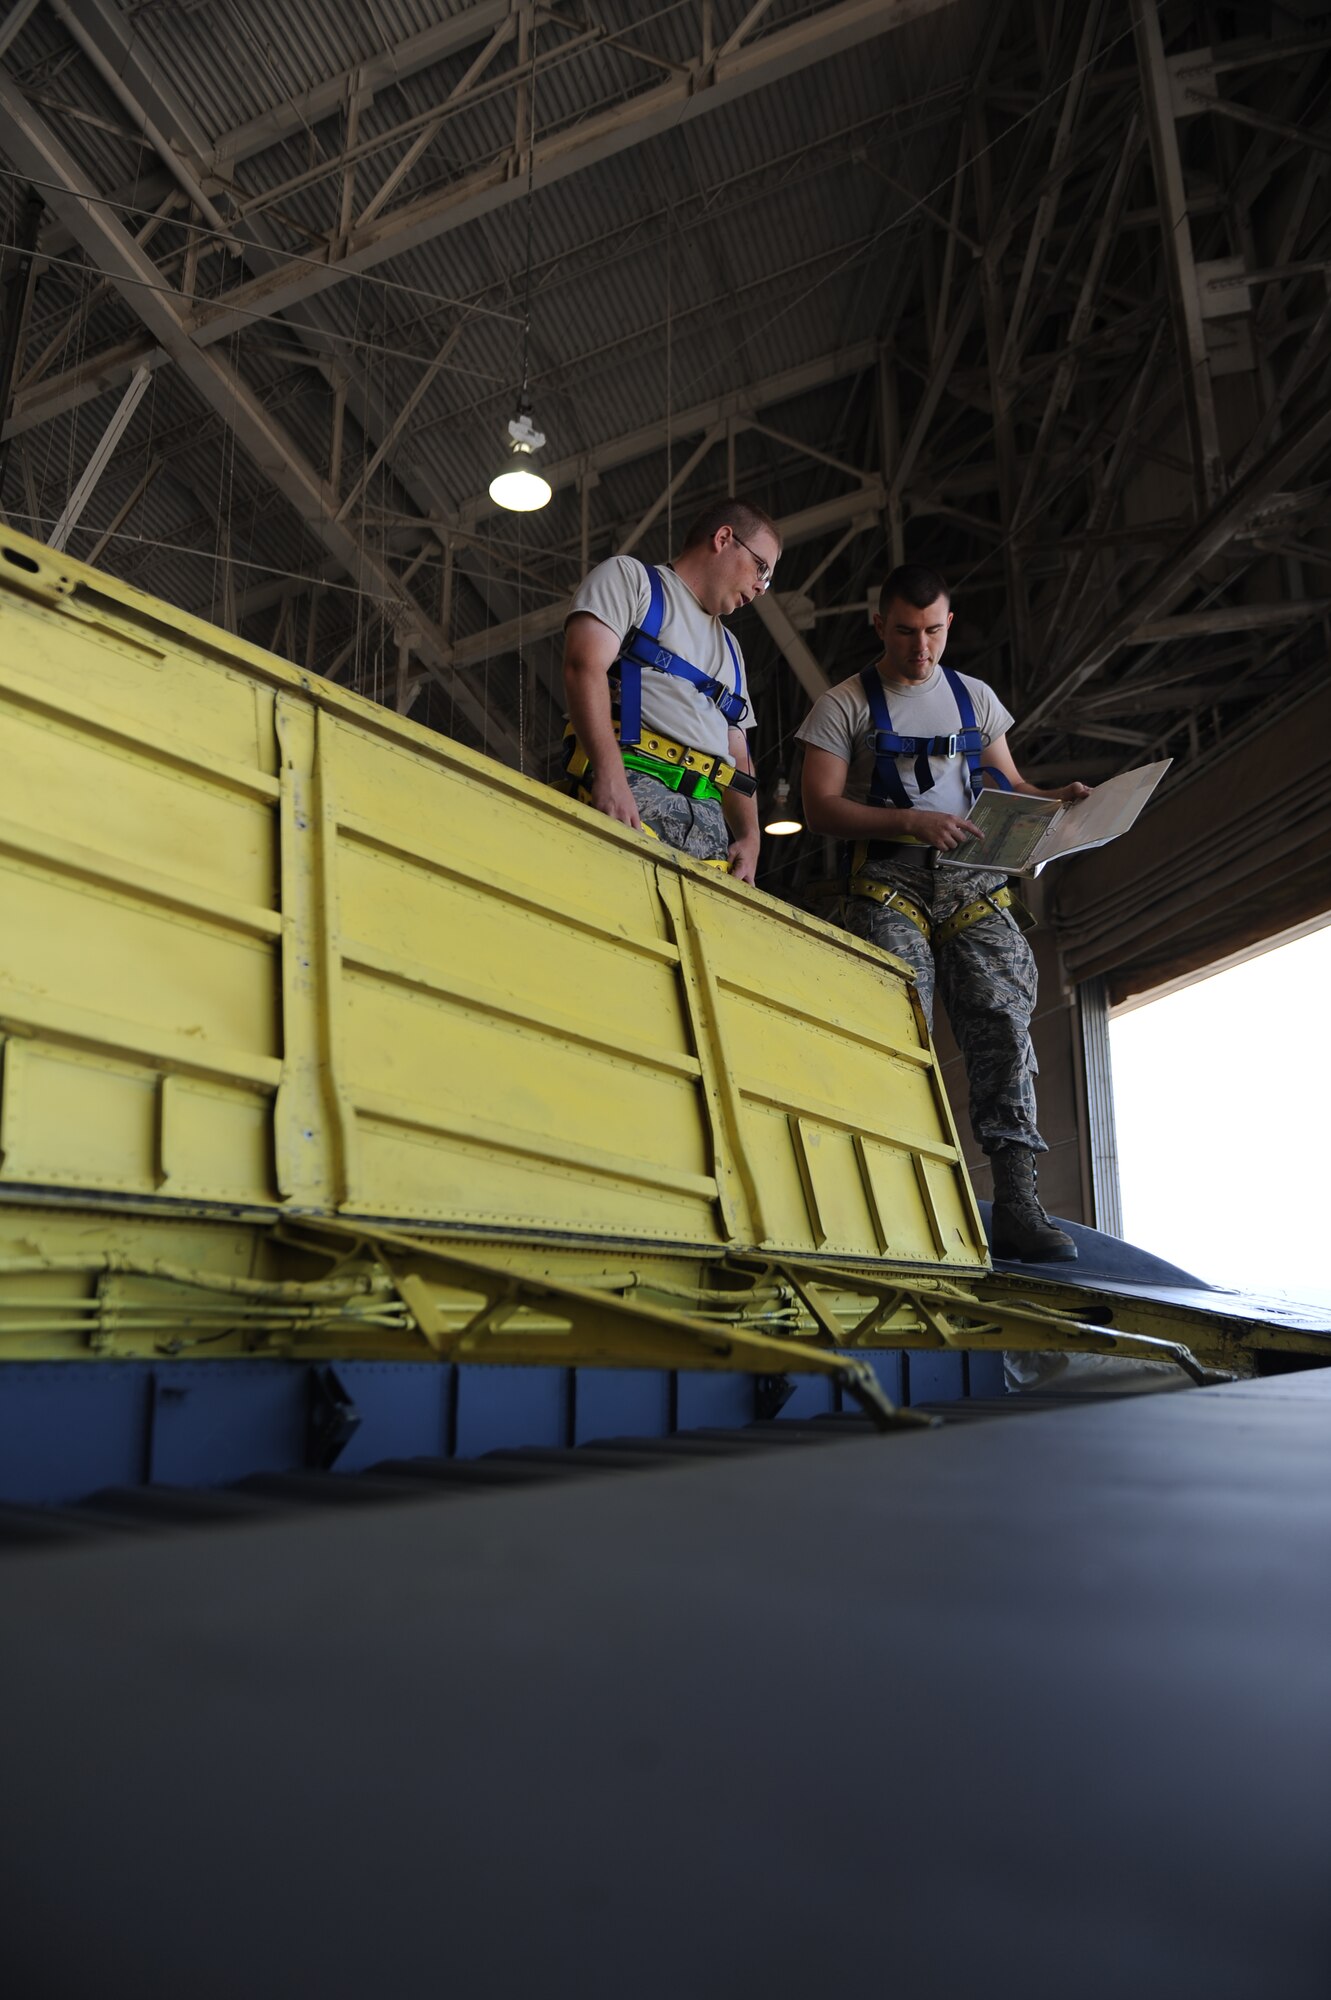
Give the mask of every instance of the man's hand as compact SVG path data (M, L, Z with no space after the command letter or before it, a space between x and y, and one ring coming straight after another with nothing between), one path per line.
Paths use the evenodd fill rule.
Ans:
M985 837L980 828L964 817L953 814L914 809L904 816L905 824L903 831L907 831L941 853L949 853L971 836L981 840Z
M635 830L641 830L641 819L623 767L616 758L616 767L604 775L599 772L594 776L590 794L590 802L594 808L607 816Z
M1089 796L1092 788L1079 781L1074 781L1046 795L1066 804L1074 803Z
M760 849L760 834L755 831L732 840L729 849L730 872L735 879L753 885Z

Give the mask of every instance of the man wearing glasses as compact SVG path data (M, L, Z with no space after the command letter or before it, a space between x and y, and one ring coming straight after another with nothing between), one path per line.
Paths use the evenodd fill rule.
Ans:
M693 522L673 563L656 568L630 556L615 556L593 569L575 593L565 627L564 675L571 734L569 773L583 799L608 816L702 860L726 862L738 880L753 883L760 841L753 768L745 733L754 726L742 653L721 619L749 604L769 586L782 543L774 524L761 510L732 498L710 507Z

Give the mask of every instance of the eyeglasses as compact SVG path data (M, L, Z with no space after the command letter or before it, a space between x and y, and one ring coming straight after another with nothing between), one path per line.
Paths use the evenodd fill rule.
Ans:
M763 591L767 590L772 580L773 569L751 546L735 533L732 527L731 532L733 541L737 543L749 553L755 566L758 588Z

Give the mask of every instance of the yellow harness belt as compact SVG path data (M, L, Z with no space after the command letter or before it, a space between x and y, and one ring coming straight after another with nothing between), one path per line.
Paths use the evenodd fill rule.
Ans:
M734 784L739 792L756 791L755 781L723 757L699 752L653 731L643 730L637 742L624 753L626 762L633 753L689 772L695 776L706 779L722 790ZM582 778L590 768L590 762L581 744L574 738L568 755L567 774L573 781Z
M686 748L666 738L654 735L643 735L642 745L663 762L675 763L719 786L728 783L736 775L735 768L721 760ZM590 795L580 782L590 770L590 760L570 727L565 731L567 776L576 788L576 795L586 804ZM701 866L730 873L729 858L701 857L690 855L689 859ZM643 824L640 831L655 841L660 838L652 827Z
M976 923L1013 905L1015 900L1011 889L1006 886L984 895L961 907L936 928L926 911L911 897L891 884L862 874L851 876L850 889L851 894L866 896L905 916L936 949Z

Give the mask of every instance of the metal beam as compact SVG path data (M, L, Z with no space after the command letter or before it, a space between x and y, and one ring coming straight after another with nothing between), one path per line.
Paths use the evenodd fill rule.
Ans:
M437 370L444 365L460 337L462 329L460 323L450 331L433 360L423 365L417 382L400 403L391 421L383 430L373 451L338 508L337 519L345 519L355 511L366 493L375 474L386 461L431 385Z
M1128 120L1119 157L1076 304L1063 341L1060 359L1049 391L1036 440L1027 458L1017 510L1017 521L1025 521L1055 428L1068 404L1077 370L1079 345L1090 331L1092 318L1109 254L1117 235L1122 205L1141 138L1140 118L1134 113Z
M388 617L403 620L423 665L446 679L461 711L486 741L497 741L516 761L519 745L506 723L491 716L467 683L449 674L446 641L426 611L346 525L333 518L332 497L319 475L244 380L220 357L196 349L184 321L179 298L163 286L160 272L107 207L77 192L81 177L74 161L9 78L0 72L0 110L8 120L7 149L26 175L65 192L51 192L49 202L91 258L109 277L202 399L223 418L259 469L360 587L379 600Z
M1160 214L1163 260L1174 327L1186 420L1193 461L1197 518L1202 519L1224 492L1225 476L1216 417L1170 83L1158 13L1158 0L1130 0L1142 88L1142 95Z
M19 366L26 333L36 273L35 254L44 204L35 190L28 189L23 199L17 221L16 261L4 285L3 298L3 330L0 334L0 425L8 414L11 400L11 389ZM0 482L5 470L7 448L0 446Z
M206 194L197 177L187 166L155 121L150 117L124 78L120 67L105 54L98 40L68 0L47 0L48 7L95 68L103 83L134 121L146 143L151 146L199 214L218 231L226 247L233 248L229 225Z
M122 388L140 367L154 371L169 359L166 350L148 337L138 333L54 376L19 387L15 393L12 411L0 434L6 442L56 419L117 388Z
M14 0L0 26L0 59L2 57L24 26L31 14L35 11L37 0Z
M1127 644L1139 644L1158 641L1172 641L1307 622L1321 617L1331 610L1331 598L1325 597L1294 602L1247 604L1212 610L1190 612L1146 621L1133 632Z
M191 114L179 119L165 114L165 106L180 97L145 39L109 0L78 0L78 15L122 78L145 106L154 107L157 122L175 149L184 152L210 199L226 194L236 166L272 147L302 136L317 149L316 125L344 110L350 97L363 109L381 91L445 60L484 35L511 12L513 0L470 0L462 12L279 103L215 141L203 134ZM155 203L166 184L160 175L139 176L113 194L114 203ZM72 239L63 231L48 246L61 255ZM34 0L21 9L29 13Z
M447 121L448 107L478 80L498 52L518 31L519 17L509 14L495 29L489 41L443 101L439 115L423 126L401 157L386 175L357 218L356 228L365 228L386 207L418 162L435 142ZM522 20L522 40L527 41L526 16ZM527 86L518 86L524 92Z
M1331 136L1324 135L1305 125L1297 125L1257 111L1234 100L1190 90L1188 96L1197 100L1198 106L1256 129L1282 137L1300 146L1324 153L1331 153Z
M492 33L512 12L512 0L471 0L460 12L374 56L278 104L217 140L205 164L212 174L227 175L235 165L288 139L308 133L312 127L341 111L352 93L366 106L379 91L442 62Z
M140 370L133 377L65 506L49 539L49 546L56 551L63 551L117 446L136 410L150 379L147 370Z
M157 455L149 462L132 490L116 511L111 520L83 559L92 567L96 566L107 547L119 534L130 515L149 489L165 462L161 455Z
M805 640L794 625L779 598L769 591L761 594L756 600L754 607L761 621L811 701L815 700L830 687L829 679Z
M1126 408L1120 415L1117 434L1105 470L1096 481L1096 489L1086 517L1083 544L1071 564L1045 625L1042 650L1049 656L1062 633L1068 617L1081 598L1101 548L1101 538L1134 459L1135 438L1142 423L1164 339L1165 323L1162 317L1139 364Z
M1000 355L989 357L996 377L1009 377L1013 371L1021 343L1022 328L1031 290L1072 163L1070 157L1078 112L1089 75L1090 63L1099 34L1105 0L1090 0L1086 6L1072 69L1063 93L1063 102L1052 148L1049 174L1053 180L1041 197L1025 244L1022 265ZM982 217L981 237L986 234Z
M885 470L890 501L899 501L909 482L912 471L930 433L937 407L950 383L961 348L981 301L982 293L981 266L977 264L955 313L942 348L932 368L923 394L916 408L895 465Z
M1273 493L1331 443L1331 409L1315 400L1313 407L1217 505L1099 635L1062 673L1026 714L1020 726L1027 731L1058 711L1064 701L1134 637L1140 628L1160 616L1191 586L1199 571L1236 536Z

